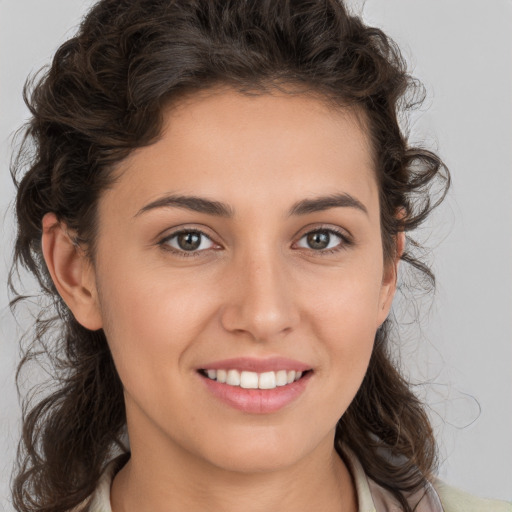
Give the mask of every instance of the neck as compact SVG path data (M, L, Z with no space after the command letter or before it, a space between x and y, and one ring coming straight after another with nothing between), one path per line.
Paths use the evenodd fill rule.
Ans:
M171 512L175 511L200 512L206 510L218 512L267 512L271 510L279 511L310 512L312 508L326 512L355 512L357 501L351 477L344 463L333 448L333 438L326 440L325 444L291 465L268 471L234 471L216 466L189 453L181 447L169 445L164 449L151 446L143 439L131 439L132 457L114 479L111 492L112 512Z

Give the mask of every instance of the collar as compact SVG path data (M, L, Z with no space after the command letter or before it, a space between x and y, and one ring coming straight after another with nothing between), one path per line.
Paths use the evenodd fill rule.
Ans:
M393 495L386 489L382 487L368 477L357 457L348 447L343 446L342 449L344 459L352 476L355 485L358 502L358 512L401 512L402 508ZM415 512L444 512L440 499L432 484L428 481L424 488L419 490L408 497L408 502Z
M368 477L356 456L351 450L343 446L343 457L353 478L358 501L358 512L398 512L402 510L393 495ZM115 459L109 463L100 479L89 508L90 512L112 512L110 501L110 490L113 477L120 470L126 458L122 456ZM408 500L415 512L444 512L440 499L432 484L428 482L424 488L411 495Z

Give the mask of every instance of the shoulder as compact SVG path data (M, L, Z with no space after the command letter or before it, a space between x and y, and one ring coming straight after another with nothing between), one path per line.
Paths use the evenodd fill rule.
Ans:
M434 487L440 499L445 512L512 512L512 503L496 500L485 499L474 496L457 488L450 486L439 480L434 481Z
M512 503L496 500L491 500L479 498L449 485L438 479L426 482L425 486L407 497L410 507L416 512L512 512ZM351 450L343 446L343 457L348 466L353 478L356 487L359 504L359 512L396 512L403 509L394 496L387 490L368 477L357 457Z

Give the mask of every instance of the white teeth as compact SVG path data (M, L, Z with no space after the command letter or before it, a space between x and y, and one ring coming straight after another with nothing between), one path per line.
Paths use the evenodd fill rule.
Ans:
M228 370L227 375L226 383L233 386L239 386L240 384L240 373L236 370Z
M247 389L257 389L258 387L258 374L255 372L246 371L242 371L241 373L240 382L240 387Z
M271 371L269 372L261 373L259 377L259 389L272 389L276 387L276 377L275 372Z
M279 386L283 386L287 384L287 371L285 370L281 370L277 372L276 373L276 385Z
M249 371L239 371L235 369L231 369L227 370L223 369L208 369L204 371L210 380L215 380L220 383L224 383L233 386L239 386L245 389L272 389L289 384L299 380L303 376L303 371L286 370L272 371L260 373Z

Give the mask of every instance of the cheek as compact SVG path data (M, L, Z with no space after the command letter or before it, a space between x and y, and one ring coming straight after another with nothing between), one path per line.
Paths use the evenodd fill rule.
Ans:
M316 316L315 326L317 338L323 340L324 345L329 354L329 359L331 366L337 366L344 374L348 380L352 374L356 380L363 376L372 352L376 329L376 313L372 314L366 309L369 305L366 297L353 295L350 300L339 300L335 302L334 296L330 303L320 312ZM370 301L372 308L375 312L374 301Z
M382 284L382 266L377 264L369 265L361 261L356 265L352 265L337 270L330 275L324 275L321 280L309 283L304 287L303 294L306 306L309 310L312 318L322 319L319 323L334 332L356 335L359 330L363 336L366 332L375 332L377 325L376 321L379 315Z
M115 267L103 269L99 276L99 290L100 305L104 321L104 329L117 369L126 388L149 384L148 374L158 378L174 366L178 375L180 358L186 357L188 348L204 326L204 320L208 318L211 301L204 289L200 292L200 283L196 282L181 283L179 279L167 277L164 270L160 272L153 269L149 270L140 265L136 272L129 270L135 267L129 261L118 261Z
M381 280L381 272L377 264L374 268L362 264L360 272L353 266L350 272L340 271L335 278L325 279L322 286L310 286L305 289L303 296L307 298L308 324L314 328L314 337L322 341L320 347L328 352L329 369L345 380L344 385L350 386L355 393L364 375L372 352L376 331L379 324Z

